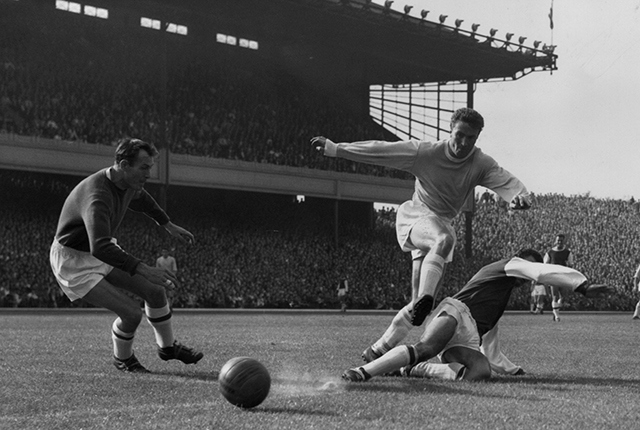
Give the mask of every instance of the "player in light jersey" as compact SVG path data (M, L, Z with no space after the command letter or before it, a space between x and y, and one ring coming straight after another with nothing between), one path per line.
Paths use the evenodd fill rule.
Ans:
M462 107L453 113L450 124L452 133L448 139L437 142L430 142L413 140L393 142L377 141L365 141L349 143L335 143L326 137L318 136L311 139L311 143L326 156L344 158L354 161L385 166L407 171L416 177L413 197L398 208L396 223L397 239L402 250L412 254L412 300L395 317L381 338L363 352L364 361L370 361L384 354L404 339L413 326L420 326L432 309L446 263L451 261L456 241L452 220L458 215L467 199L473 197L475 186L483 186L494 191L514 209L528 209L531 203L529 193L524 185L513 175L498 165L496 161L476 147L476 142L484 126L484 119L476 110Z
M172 316L165 290L178 284L175 274L166 269L149 266L120 247L114 237L128 209L143 213L165 228L168 233L183 242L192 242L195 238L190 232L172 222L164 211L144 189L158 152L152 144L136 139L127 138L120 141L116 151L114 164L87 177L74 188L65 201L59 219L55 237L50 250L50 264L58 284L71 301L82 300L93 305L111 310L118 316L112 325L112 336L115 367L121 371L128 372L147 373L147 369L140 364L133 351L134 336L142 317L139 301L125 293L130 293L141 298L145 303L144 312L155 334L159 357L164 360L176 359L188 364L198 362L204 355L177 342L173 335Z
M640 293L640 265L639 265L636 270L633 277L633 285L632 289ZM634 312L632 319L637 320L635 319L640 319L640 299L636 304Z
M490 361L480 350L481 338L495 327L505 311L513 289L533 281L555 286L568 292L577 292L591 298L600 298L612 293L614 289L605 285L590 284L585 276L576 270L564 266L542 263L542 256L535 250L523 249L514 257L501 260L485 266L454 296L442 300L425 326L424 333L417 344L398 346L379 358L361 367L349 369L342 376L346 381L363 382L374 376L400 371L405 376L445 379L485 380L490 378L492 369ZM430 363L426 361L437 356L442 363Z
M564 266L573 266L573 257L571 252L565 245L565 234L557 234L553 248L546 253L544 257L544 263L557 264ZM556 288L550 287L552 303L553 321L558 322L560 321L560 310L563 304L563 297L561 292Z

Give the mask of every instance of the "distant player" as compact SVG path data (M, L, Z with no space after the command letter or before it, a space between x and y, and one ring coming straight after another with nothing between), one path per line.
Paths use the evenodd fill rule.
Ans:
M443 299L425 326L424 333L417 344L398 346L379 358L361 367L349 369L341 376L347 381L362 382L375 376L399 371L400 375L444 379L485 380L491 378L491 362L480 350L480 339L494 328L505 311L513 289L533 281L553 285L566 291L581 293L587 297L598 298L612 293L614 289L607 286L590 284L584 275L573 269L553 264L542 264L542 256L535 250L523 249L514 257L501 260L483 267L455 296ZM430 363L426 361L438 355L442 363Z
M56 234L50 250L50 263L58 284L71 301L82 300L95 306L109 309L118 315L112 326L114 361L116 368L125 372L149 372L139 362L133 351L134 336L142 317L142 312L139 303L126 292L144 299L146 317L153 329L158 347L158 355L163 360L177 359L185 363L197 363L204 355L177 342L173 335L172 314L168 304L165 289L172 288L178 284L175 274L164 268L151 267L121 248L117 243L115 235L128 209L144 213L166 229L171 235L184 242L193 242L194 236L183 228L172 223L167 215L143 188L148 179L158 152L152 144L128 138L121 141L116 150L114 164L87 177L74 188L65 201L59 219Z
M640 293L640 265L639 265L636 270L633 279L633 290L638 291L636 292ZM635 308L634 313L632 318L635 320L640 318L640 299L636 304Z
M341 307L341 312L346 312L347 306L348 297L349 289L349 284L348 279L344 279L339 282L337 289L337 294Z
M565 234L557 234L554 245L544 256L544 263L556 264L569 267L573 266L573 258L570 250L565 245ZM563 297L560 290L551 286L550 288L551 292L553 321L558 322L560 321L560 310L563 305Z
M545 300L547 296L546 287L545 285L537 282L532 282L531 294L532 308L532 313L539 314L544 314L544 308Z
M380 339L363 352L364 361L370 361L384 354L406 337L412 327L421 325L432 310L446 264L452 260L456 239L452 221L458 215L468 198L473 198L476 185L491 189L517 209L528 209L531 203L529 193L524 185L513 175L499 166L495 160L476 147L476 142L484 126L484 118L476 111L469 108L460 108L453 113L450 124L451 133L449 138L435 143L415 140L393 142L375 141L365 141L350 143L336 143L323 136L313 137L310 142L328 157L337 157L404 170L416 176L414 196L398 208L396 223L397 239L402 250L412 254L412 300L394 318L390 326Z

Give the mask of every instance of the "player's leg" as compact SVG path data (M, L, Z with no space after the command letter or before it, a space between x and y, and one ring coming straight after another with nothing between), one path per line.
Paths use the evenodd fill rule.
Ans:
M560 310L562 306L562 298L559 290L556 286L551 286L550 290L551 290L552 303L553 320L557 322L560 321Z
M431 311L443 273L445 264L448 260L455 244L455 239L447 222L436 216L426 216L418 221L411 230L410 239L413 246L426 253L420 265L417 294L414 289L412 323L419 327Z
M443 354L443 361L450 363L458 363L464 366L459 377L459 379L471 381L483 381L491 378L491 366L487 357L480 352L476 350L464 347L452 347Z
M632 318L635 319L640 319L640 300L636 303L635 310Z
M404 340L414 326L411 322L413 305L409 303L398 312L394 317L390 325L382 336L372 345L363 351L362 356L363 360L368 363L383 355L399 344L403 340ZM417 291L419 286L420 278L420 270L423 258L417 258L412 261L412 291ZM436 297L441 288L442 282L442 277L436 291Z
M416 364L434 357L441 351L454 336L458 324L456 318L444 312L443 312L428 323L422 336L419 342L412 346L397 346L381 357L361 367L347 370L342 376L345 380L357 382L365 381L372 377L395 371L403 367Z
M133 343L136 331L142 317L142 312L137 302L113 286L104 278L81 299L92 305L110 310L118 316L112 325L112 336L114 360L114 365L120 370L128 372L148 372L138 361L134 354L133 347Z
M499 338L499 326L497 325L482 337L482 344L479 351L486 357L490 364L491 370L496 373L514 375L524 375L525 373L523 369L510 361L504 354L501 349Z
M164 360L177 359L187 364L196 363L203 357L202 352L196 351L177 342L174 336L172 320L172 312L168 303L166 293L163 287L153 284L140 275L131 276L122 270L114 268L106 278L109 282L142 298L145 303L145 314L149 323L153 329L158 347L158 355Z

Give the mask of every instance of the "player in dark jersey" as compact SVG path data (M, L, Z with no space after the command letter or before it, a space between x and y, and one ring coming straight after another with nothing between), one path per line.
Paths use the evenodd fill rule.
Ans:
M134 335L142 318L142 311L138 302L125 293L130 293L144 300L146 316L154 331L160 358L164 360L176 359L186 363L197 363L204 355L177 342L173 335L171 311L167 301L166 288L172 288L178 284L175 274L166 269L149 266L120 247L115 238L118 228L128 209L144 213L166 229L168 233L184 242L192 242L195 238L190 232L172 223L166 213L143 188L148 179L158 152L152 144L136 139L127 138L122 140L116 149L114 165L88 176L73 189L65 201L59 219L54 241L51 246L50 261L53 272L60 287L71 301L82 300L95 306L109 309L118 315L112 326L112 335L115 367L124 372L148 372L139 362L133 352Z
M564 290L578 292L592 298L602 297L613 292L613 288L604 285L590 284L584 275L573 269L558 265L542 264L542 256L534 249L522 249L515 257L501 260L485 266L455 295L444 299L438 306L427 323L420 341L413 345L397 346L381 357L361 367L349 369L342 374L343 379L356 382L365 381L374 376L400 371L406 376L448 379L485 380L491 378L491 366L489 360L480 351L480 338L495 327L505 310L513 289L534 281L556 286ZM441 363L427 363L426 361L436 356L440 357Z
M564 234L557 234L553 248L546 253L544 257L544 263L556 264L569 267L573 266L573 259L571 251L566 247ZM551 292L552 303L553 321L558 322L560 321L560 310L563 304L563 299L562 292L557 288L551 286L550 290Z

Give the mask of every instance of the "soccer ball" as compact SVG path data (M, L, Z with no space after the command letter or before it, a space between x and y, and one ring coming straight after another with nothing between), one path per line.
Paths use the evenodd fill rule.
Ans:
M256 360L248 357L235 357L226 362L220 371L218 379L220 392L231 404L243 408L251 408L256 406L263 402L269 393L271 382L271 378L269 373L265 366Z

